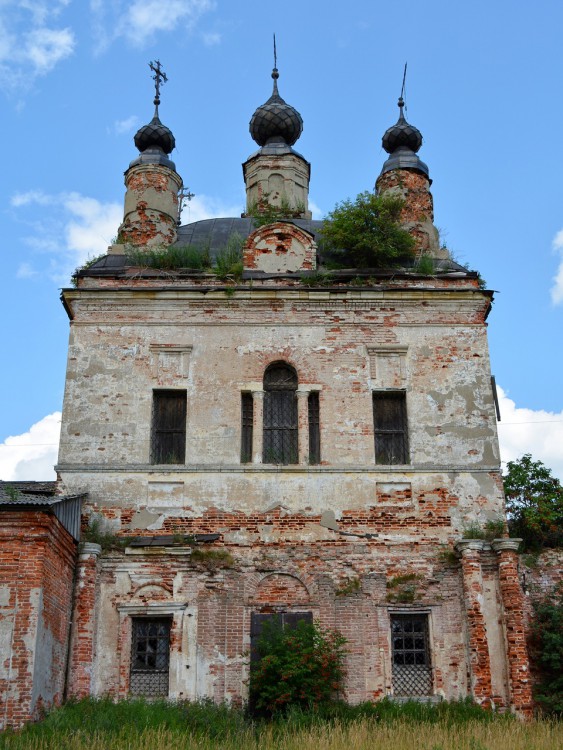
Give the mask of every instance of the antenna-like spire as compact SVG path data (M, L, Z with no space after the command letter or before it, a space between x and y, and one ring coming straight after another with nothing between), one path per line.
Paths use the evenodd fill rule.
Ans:
M273 95L279 95L277 84L277 80L279 77L279 73L277 67L277 56L276 41L275 32L273 35L273 41L274 63L274 67L271 75L274 82L273 87Z
M164 71L162 70L160 60L150 61L149 66L154 73L152 77L155 82L155 96L154 100L155 110L155 116L158 117L158 107L160 103L160 86L169 80L168 79Z
M406 83L407 66L407 62L405 62L404 69L401 91L398 103L400 110L400 118L404 118L403 111L403 107L406 111L406 107L404 99Z

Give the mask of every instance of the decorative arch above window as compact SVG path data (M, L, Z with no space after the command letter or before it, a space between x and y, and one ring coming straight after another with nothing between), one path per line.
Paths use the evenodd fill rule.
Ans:
M298 377L294 368L284 362L275 362L268 366L264 374L263 385L264 391L263 432L263 462L278 464L298 464L298 412L297 397Z

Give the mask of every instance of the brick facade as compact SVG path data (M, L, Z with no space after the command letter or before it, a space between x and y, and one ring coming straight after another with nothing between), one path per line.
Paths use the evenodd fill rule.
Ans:
M76 544L55 516L41 511L25 510L4 511L1 515L0 536L0 729L8 726L19 727L25 722L39 717L41 709L61 702L64 694L69 630L72 602L73 574Z

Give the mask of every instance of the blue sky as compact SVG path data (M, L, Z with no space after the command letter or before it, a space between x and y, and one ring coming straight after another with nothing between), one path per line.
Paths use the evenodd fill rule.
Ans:
M0 197L3 275L0 388L0 479L49 478L52 474L63 393L68 322L58 296L77 264L106 250L121 221L124 171L136 154L132 139L136 129L151 118L153 90L147 62L159 58L170 80L162 89L161 119L173 130L178 145L172 156L185 183L196 194L183 220L241 213L244 197L241 164L256 148L247 131L250 116L271 95L272 33L277 32L280 94L304 116L304 132L296 147L313 164L310 197L319 218L339 201L373 186L385 158L380 136L396 120L403 65L408 60L407 118L421 130L425 141L419 156L430 166L437 226L456 259L480 271L497 295L489 321L492 368L502 391L501 448L505 461L530 451L563 478L563 186L563 153L559 143L563 119L563 5L555 0L456 3L434 0L390 4L364 0L346 2L227 0L0 0L0 96L3 134Z

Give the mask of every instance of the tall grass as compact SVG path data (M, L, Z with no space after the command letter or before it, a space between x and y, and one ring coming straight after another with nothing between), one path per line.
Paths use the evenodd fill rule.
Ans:
M204 702L194 704L158 702L148 704L140 700L125 701L115 704L107 699L82 701L51 712L44 721L28 727L19 733L7 732L0 736L0 749L5 750L228 750L553 750L563 747L563 723L552 721L540 721L524 724L510 718L486 713L469 704L441 704L437 707L389 704L366 704L362 707L337 707L323 716L316 712L291 711L282 719L272 722L255 722L241 711Z

